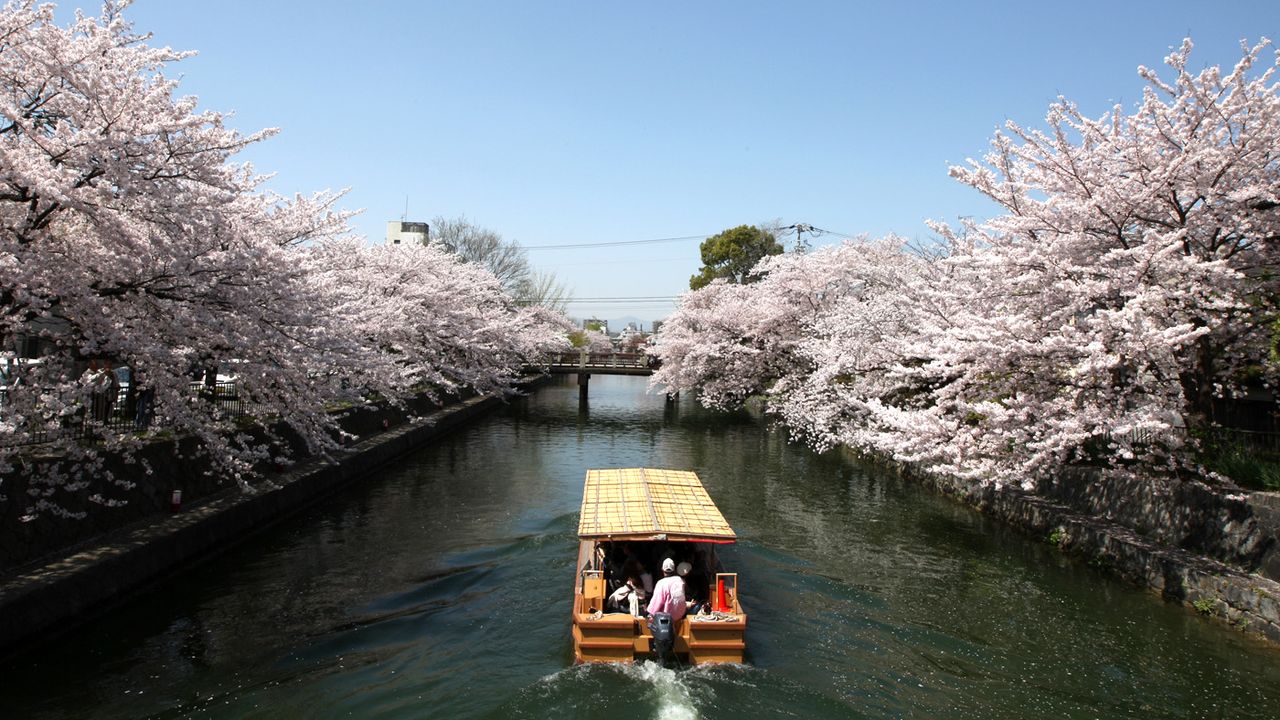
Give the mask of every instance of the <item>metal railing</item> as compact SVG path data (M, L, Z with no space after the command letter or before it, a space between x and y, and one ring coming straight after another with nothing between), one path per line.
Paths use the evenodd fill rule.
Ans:
M1221 447L1226 446L1239 448L1273 458L1280 457L1280 432L1241 430L1226 428L1215 428L1207 433L1206 442Z
M628 353L620 352L598 353L564 352L549 355L546 360L546 364L551 367L621 368L642 369L652 369L657 358L643 353Z
M164 415L156 415L151 392L143 391L132 395L126 386L91 393L78 412L61 418L29 420L9 438L0 441L9 446L35 445L66 439L97 441L110 434L124 434L166 427L171 423ZM234 419L244 417L247 411L236 381L208 384L193 381L188 386L189 402L205 402L214 403L222 417ZM0 386L0 419L4 416L8 398L8 389Z
M1202 449L1217 448L1236 448L1270 458L1280 458L1280 432L1247 430L1223 427L1219 427L1200 431L1198 435ZM1169 445L1171 439L1169 435L1170 431L1144 430L1135 430L1120 434L1109 432L1101 433L1094 444L1095 451L1101 451L1103 445L1115 441L1121 442L1132 447Z

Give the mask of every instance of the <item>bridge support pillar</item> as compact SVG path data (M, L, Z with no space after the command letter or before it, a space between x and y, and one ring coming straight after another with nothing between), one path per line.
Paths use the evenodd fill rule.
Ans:
M590 374L585 372L580 372L576 375L578 376L579 394L580 401L586 401L588 398L588 390Z

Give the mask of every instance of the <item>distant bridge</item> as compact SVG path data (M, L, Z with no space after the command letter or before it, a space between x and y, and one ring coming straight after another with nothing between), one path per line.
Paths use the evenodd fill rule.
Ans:
M649 364L657 359L643 353L627 353L617 352L601 353L570 352L553 354L547 357L545 367L548 372L554 374L581 374L652 375L654 368Z
M623 353L619 352L599 353L580 352L573 352L552 354L546 358L544 368L546 372L553 374L577 374L581 401L587 401L589 380L591 374L600 374L646 376L652 375L656 364L656 358L640 353Z

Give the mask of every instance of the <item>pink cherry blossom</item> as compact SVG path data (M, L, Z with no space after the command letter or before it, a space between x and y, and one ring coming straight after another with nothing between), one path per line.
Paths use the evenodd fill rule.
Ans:
M150 46L120 16L127 3L107 3L98 18L79 15L68 28L55 24L52 7L25 0L0 9L0 330L1 359L11 371L0 412L0 475L19 471L31 478L32 513L62 512L62 494L82 491L105 505L152 469L138 465L130 478L114 476L103 465L104 453L131 455L147 438L144 434L109 430L91 420L93 398L111 392L106 364L132 369L132 391L153 393L152 413L164 430L196 438L214 470L250 487L256 462L285 459L287 443L270 428L288 428L311 452L324 454L340 444L333 404L361 401L373 392L393 402L413 392L509 392L522 364L564 344L568 321L540 309L517 309L490 274L431 247L367 247L347 234L347 213L336 208L341 192L283 198L262 190L263 177L234 159L239 151L274 134L272 129L246 136L226 127L221 113L197 110L195 98L179 97L165 69L190 54ZM191 379L211 378L220 369L234 376L241 418L192 391ZM40 338L53 347L39 362L17 363L12 348L17 337ZM53 439L38 454L58 461L37 463L27 448L44 434ZM81 442L63 430L84 427L98 442Z
M1280 100L1273 66L1259 68L1267 42L1245 48L1233 70L1189 72L1190 41L1166 58L1171 77L1140 68L1148 87L1132 113L1118 107L1093 120L1064 98L1050 107L1045 131L1010 124L992 140L992 153L950 173L1001 205L1004 215L956 229L938 225L939 243L931 252L904 252L893 239L770 259L757 266L762 281L752 285L714 285L688 295L659 335L656 350L665 363L653 382L669 390L695 390L704 404L727 408L759 394L796 435L820 449L843 443L975 482L1030 484L1072 462L1196 471L1197 434L1214 426L1214 402L1253 383L1273 379L1280 228Z

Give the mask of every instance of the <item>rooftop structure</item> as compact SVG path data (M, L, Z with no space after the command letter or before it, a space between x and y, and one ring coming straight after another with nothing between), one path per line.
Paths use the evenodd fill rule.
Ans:
M402 221L389 221L387 225L386 240L387 244L406 244L415 243L426 244L429 233L429 223Z

